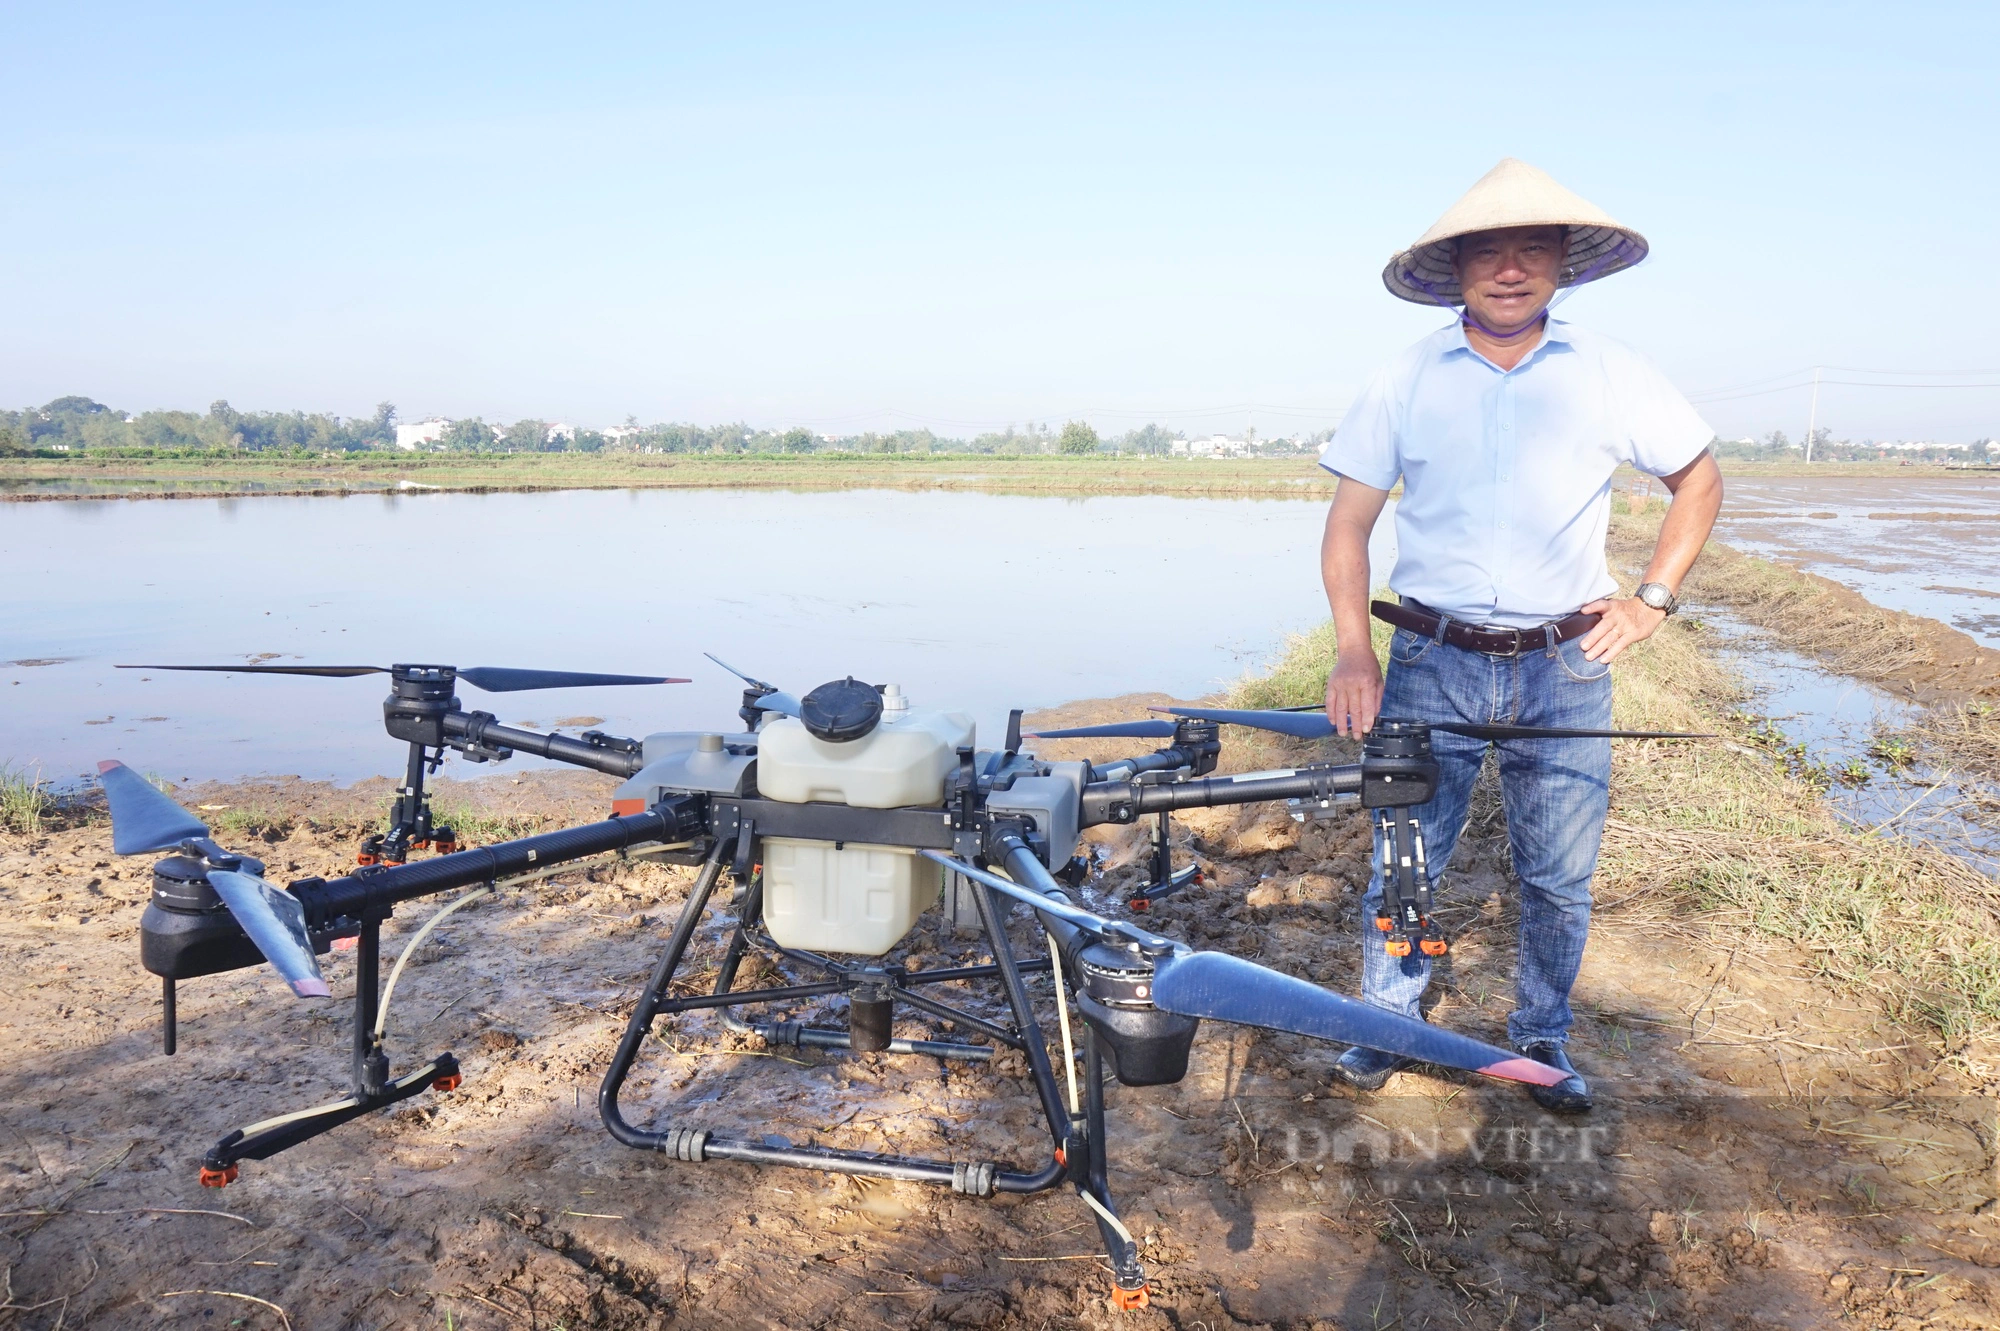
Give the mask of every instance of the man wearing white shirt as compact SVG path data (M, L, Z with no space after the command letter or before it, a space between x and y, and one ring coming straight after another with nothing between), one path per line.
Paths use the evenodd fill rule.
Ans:
M1363 733L1381 716L1422 721L1466 721L1602 729L1611 723L1610 663L1677 609L1675 593L1706 540L1721 502L1722 480L1708 449L1714 433L1656 368L1624 345L1548 316L1556 291L1620 271L1645 257L1646 240L1526 164L1507 158L1384 272L1385 285L1400 298L1458 310L1452 324L1410 347L1366 385L1320 460L1341 478L1322 544L1322 569L1340 650L1326 690L1326 711L1339 732ZM1522 899L1517 999L1508 1034L1520 1052L1572 1074L1557 1086L1530 1088L1540 1105L1560 1113L1589 1110L1590 1089L1564 1053L1572 1020L1568 999L1587 942L1592 878L1608 803L1608 739L1499 742L1502 796ZM1637 596L1619 599L1604 556L1613 472L1622 463L1662 479L1673 500ZM1440 778L1433 801L1417 809L1434 881L1446 871L1488 743L1433 731ZM1431 973L1427 955L1391 956L1372 927L1383 893L1379 852L1364 905L1363 998L1414 1017ZM1374 613L1395 626L1386 683L1370 645L1368 536L1398 479L1398 560L1389 581L1401 604L1375 603ZM1407 1060L1357 1047L1340 1058L1338 1074L1359 1089L1378 1090Z

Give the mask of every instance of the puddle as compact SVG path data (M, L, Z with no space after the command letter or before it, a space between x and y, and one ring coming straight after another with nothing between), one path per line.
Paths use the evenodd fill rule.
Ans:
M1724 639L1726 657L1754 692L1749 710L1768 724L1770 745L1799 775L1824 786L1826 803L1850 826L1937 845L1988 874L2000 873L2000 832L1949 774L1918 765L1900 765L1879 739L1915 718L1922 709L1873 686L1827 671L1811 659L1776 645L1765 635L1725 615L1704 610L1701 620Z

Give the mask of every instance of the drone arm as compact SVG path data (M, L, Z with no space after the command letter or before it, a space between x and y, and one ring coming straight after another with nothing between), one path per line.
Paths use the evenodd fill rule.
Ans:
M1103 765L1093 765L1091 770L1093 779L1099 781L1127 779L1143 772L1170 771L1193 765L1197 758L1181 750L1170 748L1141 756L1119 759Z
M443 734L473 747L515 750L624 777L632 776L644 765L642 754L635 747L627 748L628 741L609 740L604 746L558 734L547 734L501 725L487 712L451 712L442 717Z
M318 928L339 917L365 918L401 902L642 843L688 841L704 831L704 801L695 795L665 798L648 811L459 852L409 864L370 870L329 880L305 879L288 885L304 905L311 927Z
M1263 772L1150 785L1129 781L1098 782L1084 787L1080 823L1084 827L1108 823L1129 823L1146 814L1177 809L1291 799L1321 801L1337 795L1361 794L1363 768L1358 764L1326 764L1279 772Z

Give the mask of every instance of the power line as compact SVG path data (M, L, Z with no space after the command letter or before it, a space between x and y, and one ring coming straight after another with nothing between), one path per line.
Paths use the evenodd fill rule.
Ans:
M1699 391L1690 395L1691 400L1730 400L1735 397L1790 390L1807 386L1828 371L1873 376L1885 379L1907 379L1915 377L1956 381L2000 378L2000 370L1882 370L1850 366L1820 365L1803 367L1736 384ZM1910 384L1839 380L1822 381L1872 387L1976 387L2000 386L1992 384L1944 383ZM1794 379L1800 382L1764 387L1776 381Z

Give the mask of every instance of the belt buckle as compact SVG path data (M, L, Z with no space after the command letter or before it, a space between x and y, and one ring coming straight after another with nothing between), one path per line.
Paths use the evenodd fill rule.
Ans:
M1513 650L1506 655L1518 658L1524 650L1525 644L1522 631L1517 627L1510 630L1514 639Z

